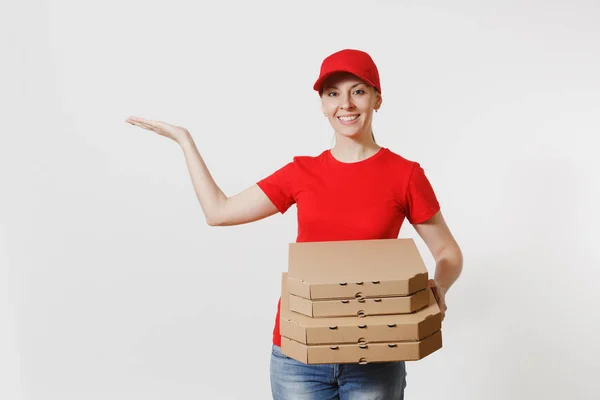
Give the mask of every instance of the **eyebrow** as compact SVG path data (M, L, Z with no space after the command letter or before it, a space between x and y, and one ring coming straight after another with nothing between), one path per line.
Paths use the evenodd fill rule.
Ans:
M364 82L361 82L357 83L351 86L351 89L355 87L360 85L364 85ZM327 86L323 89L339 89L338 87L334 86Z

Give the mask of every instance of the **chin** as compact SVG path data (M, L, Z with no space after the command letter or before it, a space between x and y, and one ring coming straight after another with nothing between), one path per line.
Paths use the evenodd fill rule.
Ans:
M339 130L338 128L338 133L342 136L349 138L358 138L361 134L361 130L353 127L351 128L344 126L342 126Z

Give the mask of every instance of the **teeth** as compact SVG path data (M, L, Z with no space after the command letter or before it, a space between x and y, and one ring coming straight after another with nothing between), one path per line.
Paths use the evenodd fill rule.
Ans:
M351 121L356 119L360 116L359 115L355 115L355 116L342 117L338 117L340 120L345 121Z

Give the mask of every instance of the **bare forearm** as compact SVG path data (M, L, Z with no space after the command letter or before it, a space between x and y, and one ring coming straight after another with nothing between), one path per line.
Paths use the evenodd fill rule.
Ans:
M440 257L436 261L436 266L434 279L435 279L437 285L445 292L451 287L461 274L463 265L463 259L461 250L457 247L451 247L441 253Z
M192 183L198 200L204 213L207 223L211 225L217 220L219 211L226 202L227 197L215 182L198 150L190 134L185 139L178 142L184 154Z

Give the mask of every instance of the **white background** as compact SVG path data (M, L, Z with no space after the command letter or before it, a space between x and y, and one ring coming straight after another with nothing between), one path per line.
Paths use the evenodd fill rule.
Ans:
M315 155L332 145L333 134L311 87L324 56L346 47L368 50L380 68L384 103L373 124L378 143L421 164L434 186L447 221L465 254L464 273L448 294L448 312L444 327L444 349L408 366L407 399L598 399L599 262L599 189L598 135L600 131L600 2L594 1L468 1L288 2L280 1L194 2L122 1L85 2L63 1L2 2L0 14L2 128L0 134L0 398L36 400L265 399L270 398L268 375L271 340L281 274L287 267L287 244L296 240L296 209L244 226L218 228L207 226L194 193L180 148L170 140L123 122L130 114L185 126L192 134L218 185L231 196L284 165L295 155ZM422 241L417 242L432 274L435 266ZM406 221L400 237L417 237Z

